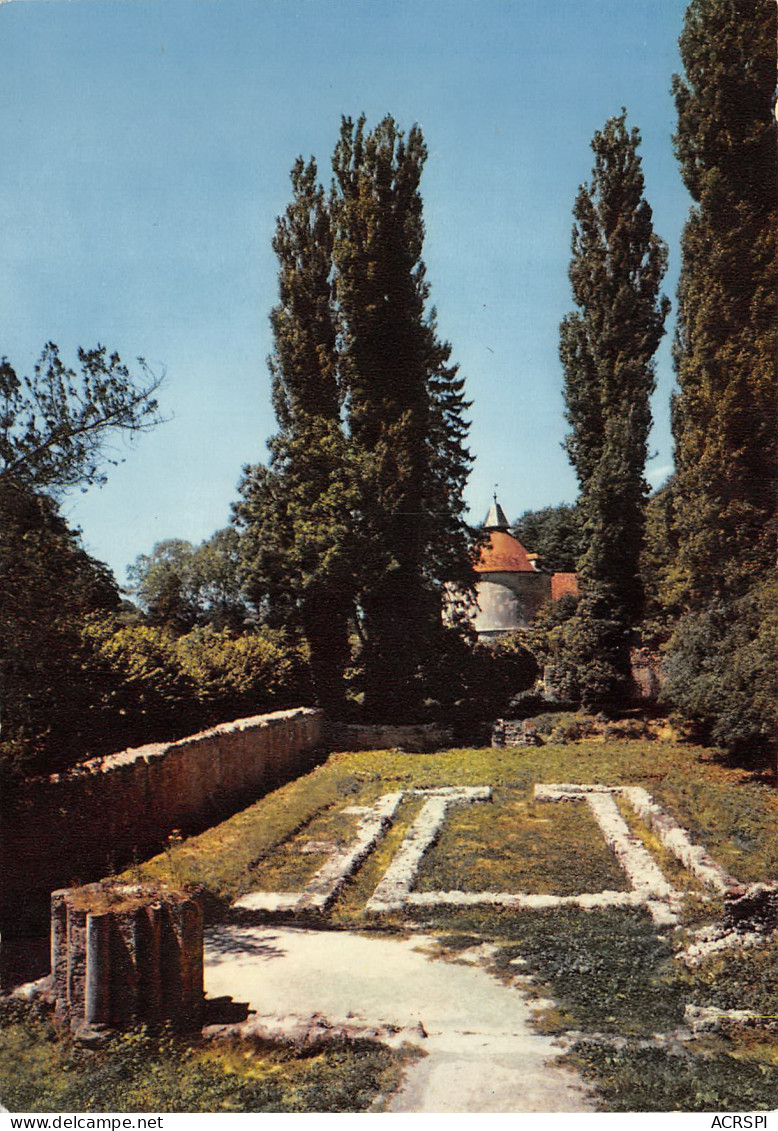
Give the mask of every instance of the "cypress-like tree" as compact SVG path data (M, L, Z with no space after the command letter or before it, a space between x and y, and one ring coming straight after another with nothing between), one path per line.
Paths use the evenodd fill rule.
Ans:
M371 717L406 718L418 710L423 694L420 677L440 630L443 582L470 580L469 543L464 517L463 490L471 459L465 447L467 430L463 384L450 360L450 347L438 339L433 311L426 311L429 292L422 255L424 228L419 184L427 154L421 131L416 125L405 136L388 116L371 132L365 132L365 121L344 119L333 161L335 180L331 203L335 236L336 289L342 354L341 365L349 440L362 466L358 512L360 607L365 642L363 652L366 710Z
M389 116L372 132L345 118L333 160L334 183L328 200L317 183L316 164L298 161L292 175L294 199L278 224L274 245L279 261L280 300L271 316L275 347L270 362L279 432L271 439L269 464L246 469L235 519L242 528L248 594L271 621L300 626L309 644L313 679L320 704L339 714L344 708L343 671L350 658L348 627L353 616L362 641L360 662L369 717L407 720L421 709L423 673L438 644L444 583L469 583L472 577L463 491L469 465L463 384L450 360L450 346L438 339L421 253L424 233L419 183L427 152L418 126L405 137Z
M774 683L778 581L774 570L778 453L777 407L778 183L773 96L775 77L776 8L772 0L691 0L679 44L685 73L673 80L679 127L674 139L684 181L694 201L683 233L676 361L679 390L673 405L676 469L672 505L678 559L666 577L664 598L682 611L668 650L668 689L675 703L719 745L752 750L774 738L778 723Z
M569 663L575 689L587 706L608 707L623 701L628 688L630 638L643 610L639 566L648 491L644 474L651 417L649 400L654 387L654 358L670 303L658 295L667 260L666 246L653 231L651 208L645 198L637 129L627 130L625 110L594 135L592 146L595 157L591 183L581 186L575 204L570 279L577 310L564 318L560 330L560 354L565 374L566 415L571 428L566 448L577 473L586 549L578 564L582 596L577 615L568 628Z
M678 121L675 145L684 181L694 201L683 235L676 360L679 392L673 404L677 473L674 506L687 600L691 608L703 606L711 595L740 596L773 560L773 517L776 497L776 389L778 262L778 181L775 128L770 109L775 79L776 8L772 0L692 0L679 44L686 76L673 79Z
M269 619L300 627L309 645L312 677L318 702L332 713L341 714L345 703L343 674L350 657L348 619L355 603L351 567L352 463L340 421L341 395L338 380L335 313L332 280L332 232L325 194L317 181L316 163L298 159L292 171L293 199L277 225L273 246L279 261L279 301L271 314L274 348L269 360L273 399L279 430L270 442L270 465L246 467L234 516L242 532L247 594L256 606L269 610Z

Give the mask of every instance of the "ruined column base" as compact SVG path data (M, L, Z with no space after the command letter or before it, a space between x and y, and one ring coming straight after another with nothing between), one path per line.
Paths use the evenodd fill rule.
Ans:
M156 1024L168 1023L181 1030L197 1028L202 1024L204 996L203 969L203 905L199 893L177 891L153 885L132 885L103 882L51 893L51 968L49 993L57 1018L88 1044L99 1044L110 1031L141 1023Z

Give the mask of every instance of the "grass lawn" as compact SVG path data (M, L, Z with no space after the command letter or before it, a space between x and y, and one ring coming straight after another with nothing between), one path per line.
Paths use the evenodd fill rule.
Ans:
M517 750L463 749L422 756L390 751L335 754L323 765L199 836L172 843L166 852L124 874L125 879L204 884L209 896L209 915L217 919L238 896L254 891L300 891L333 849L351 842L361 815L348 809L369 805L388 792L446 786L492 786L492 800L451 806L437 841L424 856L415 881L416 891L516 892L561 895L627 890L629 885L586 805L576 802L536 803L533 786L540 782L643 786L725 868L743 882L778 879L778 791L754 776L722 765L713 751L662 741L594 740ZM778 1039L764 1030L730 1031L682 1043L655 1040L682 1027L685 1004L745 1008L767 1016L778 1015L778 943L712 957L690 970L675 958L695 925L713 921L720 907L619 800L632 832L643 839L675 887L689 892L682 928L658 928L643 909L582 910L575 907L514 911L492 906L424 906L371 918L364 907L424 803L423 799L407 792L389 830L337 898L327 917L332 927L368 930L422 930L436 935L442 958L480 940L497 945L490 964L495 975L513 981L521 970L531 994L554 1001L537 1022L547 1032L576 1034L569 1057L595 1083L603 1110L661 1111L766 1110L778 1107ZM351 1061L348 1049L296 1060L290 1052L192 1049L177 1057L186 1068L175 1108L152 1103L146 1075L134 1080L126 1109L133 1110L363 1110L399 1077L398 1056L376 1046ZM0 1038L0 1060L28 1061L41 1042L18 1031L12 1048L6 1031ZM127 1037L118 1042L97 1073L115 1071L129 1053L121 1044ZM44 1077L46 1096L72 1096ZM166 1080L164 1048L158 1065L151 1076ZM76 1077L60 1063L57 1071L72 1084ZM70 1105L37 1110L101 1110ZM56 1057L77 1056L55 1043Z

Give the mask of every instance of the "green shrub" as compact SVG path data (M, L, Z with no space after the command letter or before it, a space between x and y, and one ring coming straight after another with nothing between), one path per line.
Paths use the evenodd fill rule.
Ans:
M657 939L655 927L646 913L610 909L589 911L573 908L548 911L524 912L517 922L514 947L504 953L508 957L521 956L527 963L526 970L550 988L553 997L566 1016L565 1028L616 1031L638 1034L677 1027L683 1019L684 989L676 977L669 943Z
M255 714L303 702L308 691L305 658L299 647L290 643L284 631L267 629L236 637L227 630L200 627L181 637L169 629L136 624L118 628L105 622L88 628L116 676L110 706L125 718L128 731L148 738L173 737L172 731L189 731L243 714Z
M537 662L521 636L516 634L488 644L473 642L452 629L441 633L440 645L425 672L424 688L430 717L454 726L458 742L476 733L479 725L505 713L512 698L534 685L538 675Z
M225 630L199 628L177 639L175 645L175 660L184 676L192 681L198 699L225 718L233 714L248 711L254 713L299 704L311 696L305 657L301 648L291 643L286 632L262 627L254 633L236 636Z
M555 711L541 714L534 717L532 723L535 730L547 742L555 744L564 744L577 741L595 735L599 729L595 717L581 712Z
M688 615L681 620L669 645L665 664L667 673L665 695L694 729L696 736L738 754L770 750L778 735L778 698L775 674L778 670L778 578L777 574L756 587L745 597L732 603L716 599L705 611Z
M625 740L654 740L656 736L646 719L628 718L609 722L604 726L603 735L606 740L618 739Z

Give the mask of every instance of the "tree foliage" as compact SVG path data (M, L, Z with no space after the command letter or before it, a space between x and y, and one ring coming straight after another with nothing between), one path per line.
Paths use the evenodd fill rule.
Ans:
M364 652L365 703L368 714L396 719L417 710L423 694L420 678L440 630L443 581L471 581L463 491L470 465L466 442L464 384L450 360L451 348L437 336L434 310L428 312L429 287L422 255L424 232L422 198L418 187L428 152L418 125L405 136L389 116L368 134L363 121L344 120L333 160L335 186L331 202L335 234L336 289L342 346L340 362L350 443L365 463L359 484L358 519L360 586L359 603L366 640Z
M315 692L320 704L341 715L345 705L344 672L350 657L348 620L354 609L353 526L355 462L341 425L340 413L343 396L338 377L337 334L332 275L332 229L324 192L318 184L316 163L298 160L292 171L293 200L278 222L273 246L279 261L279 302L271 314L274 347L270 362L274 408L280 429L270 442L270 464L246 468L234 514L241 532L247 591L255 605L264 609L269 622L297 626L308 640Z
M623 699L627 690L631 633L642 613L643 599L638 566L643 536L647 488L644 471L651 418L649 398L654 387L654 355L662 335L669 302L658 294L667 261L666 247L653 231L652 211L645 198L637 129L627 130L625 110L594 135L592 147L596 159L590 184L581 186L575 204L570 279L577 310L563 320L560 330L560 355L564 369L566 414L571 428L566 447L577 474L581 491L579 503L586 549L577 566L583 596L568 631L570 660L576 670L580 693L587 706L605 706Z
M353 620L361 637L360 666L367 713L375 717L410 717L422 704L421 673L439 632L443 582L471 578L462 492L469 467L463 384L450 360L450 347L438 339L421 253L424 233L419 185L427 150L417 126L405 136L389 116L369 133L363 120L344 119L333 159L334 181L328 200L316 182L316 164L298 161L292 173L294 199L278 224L274 246L279 259L279 302L271 317L275 345L270 365L279 430L270 443L270 462L247 470L236 510L246 552L249 593L274 617L301 626L309 645L318 700L336 710L343 710L343 672L350 658L348 627Z
M674 141L683 176L694 202L683 235L676 362L679 390L674 402L673 426L676 443L675 514L687 601L693 606L704 605L711 593L741 595L774 559L774 522L778 458L776 358L778 354L778 245L778 175L770 108L775 78L775 5L766 0L696 0L689 7L680 46L686 75L673 80L679 125Z
M661 592L666 605L681 613L668 650L671 691L677 706L724 746L742 747L749 734L755 748L776 732L774 712L766 708L765 681L771 679L765 633L774 632L775 601L766 601L775 555L776 474L778 473L778 169L775 160L775 129L770 112L775 81L775 7L771 0L691 0L680 42L684 76L675 76L673 88L679 120L674 140L683 178L694 201L682 237L682 267L675 353L679 391L672 407L677 475L673 487L673 532L678 553ZM760 617L773 618L773 630L759 624Z
M237 637L228 630L218 630L208 626L180 635L165 627L95 618L85 626L84 635L108 674L98 706L105 717L119 722L125 744L168 740L229 719L292 706L306 699L309 691L306 658L282 631L263 628Z
M548 572L573 572L584 551L583 535L578 509L574 505L560 504L535 510L525 511L514 523L515 535L528 551L539 554L541 567Z
M674 521L674 476L649 498L646 510L646 521L644 542L640 565L641 578L645 599L644 619L641 628L642 645L657 648L667 643L682 608L677 533Z
M149 555L139 555L127 571L131 592L147 615L151 624L164 625L182 633L195 627L209 625L218 629L227 628L239 633L251 618L252 612L242 592L242 567L238 532L231 526L217 532L196 547L186 540L170 539L156 544Z
M115 353L109 355L104 347L78 351L79 373L65 365L55 344L47 343L31 377L20 379L6 358L0 362L0 668L0 749L4 766L56 768L73 760L95 736L99 703L107 672L82 632L86 618L114 614L121 601L109 570L88 556L58 510L56 498L67 489L105 482L105 466L119 461L109 445L112 437L136 435L160 421L155 394L160 384L141 360L142 379L137 381Z
M80 751L93 723L94 687L102 682L102 671L92 651L82 638L82 624L91 614L108 615L118 609L121 600L113 578L106 567L89 557L65 522L53 500L10 478L0 480L0 718L0 747L5 759L20 767L39 766L46 750L54 753L54 761L68 762Z
M778 578L773 574L754 586L742 597L733 602L715 596L705 608L686 614L666 661L667 678L665 692L669 700L680 707L684 718L693 725L696 738L715 743L741 756L758 756L773 743L778 732L778 699L775 674L778 670Z
M0 364L0 480L12 479L54 494L71 487L105 482L104 465L118 462L108 449L109 438L119 433L131 436L154 427L160 421L155 394L161 383L139 358L143 379L139 384L115 352L109 355L105 347L99 345L91 350L78 349L79 374L63 363L57 345L47 343L31 378L20 379L5 357Z

